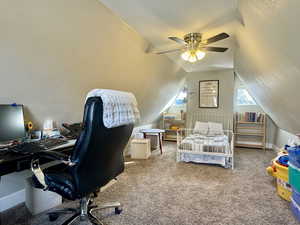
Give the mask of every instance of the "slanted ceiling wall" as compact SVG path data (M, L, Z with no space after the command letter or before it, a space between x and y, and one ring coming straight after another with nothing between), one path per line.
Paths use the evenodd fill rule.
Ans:
M240 27L237 32L237 36L239 47L237 50L235 58L235 70L245 82L249 90L266 113L270 115L271 117L279 127L292 133L296 133L300 131L300 121L299 117L300 113L300 94L299 90L300 78L300 32L299 30L300 0L287 0L283 1L277 0L240 0L239 9L245 25Z
M247 106L241 105L237 105L237 98L236 93L237 95L237 89L245 86L244 82L242 82L238 76L235 76L235 84L234 109L235 112L243 113L246 112L260 112L264 113L263 109L258 104L254 105L245 105ZM267 116L266 125L266 136L267 148L272 148L272 145L275 144L275 143L277 139L277 132L278 130L276 125L269 116ZM282 140L285 138L281 138ZM283 145L278 145L281 146Z
M81 121L85 97L88 91L94 88L116 89L133 92L137 98L142 117L141 125L151 123L158 117L159 113L166 103L176 94L184 79L185 73L166 57L145 53L148 44L143 38L124 23L109 10L96 0L53 0L49 1L31 0L24 1L12 0L1 0L0 5L1 10L0 17L0 74L1 78L0 87L0 103L10 103L15 102L25 104L29 118L40 124L47 118L51 118L59 124L64 121L69 122Z

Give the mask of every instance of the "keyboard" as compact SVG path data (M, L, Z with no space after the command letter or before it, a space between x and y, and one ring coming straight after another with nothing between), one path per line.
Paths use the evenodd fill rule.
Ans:
M62 139L56 138L49 138L47 139L43 139L36 142L32 142L40 146L46 150L62 145L68 143L68 141Z
M50 139L43 139L38 141L32 142L26 142L19 144L13 146L9 148L9 150L15 152L23 154L32 154L38 152L47 150L64 144L68 143L68 141L60 139L48 138Z
M9 150L17 153L26 154L32 154L37 152L44 151L44 148L32 142L30 143L23 143L15 145L9 148Z

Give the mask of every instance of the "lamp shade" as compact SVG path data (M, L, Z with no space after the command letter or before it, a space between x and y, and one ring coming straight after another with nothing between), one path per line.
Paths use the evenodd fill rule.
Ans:
M196 50L188 50L184 51L181 55L181 58L186 61L193 63L204 58L206 54L205 52L198 50L194 51Z
M189 62L193 63L197 61L197 56L195 54L191 54L188 60Z
M181 56L183 60L188 61L188 60L190 56L190 52L188 51L186 51L182 53Z
M206 54L205 52L198 50L196 52L197 59L200 60L204 58Z

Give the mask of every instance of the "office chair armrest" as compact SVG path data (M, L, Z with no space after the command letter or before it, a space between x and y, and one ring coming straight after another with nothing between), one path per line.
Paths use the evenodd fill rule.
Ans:
M45 176L41 168L40 167L39 160L40 158L44 158L48 159L57 160L69 166L73 166L76 164L70 160L70 157L64 154L56 152L51 151L45 152L47 151L43 152L39 152L34 154L31 163L31 169L35 176L39 182L43 187L44 191L48 189L48 186L45 181Z
M44 158L48 159L57 160L69 166L74 166L75 164L75 163L71 161L69 156L65 154L57 152L51 151L41 151L43 152L38 152L33 155L33 159L31 160L41 159L39 158Z

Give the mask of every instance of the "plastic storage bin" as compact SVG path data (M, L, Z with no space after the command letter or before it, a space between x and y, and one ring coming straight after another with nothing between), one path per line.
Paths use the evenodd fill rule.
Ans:
M150 139L133 139L131 142L131 149L130 147L131 154L131 158L136 159L147 159L149 158L151 154L151 150Z
M298 204L296 205L300 205L300 193L293 188L292 189L292 196L293 200Z
M300 169L295 166L290 162L288 163L289 167L289 183L296 191L300 193Z
M288 172L289 168L287 164L285 162L284 165L280 159L285 158L287 158L287 155L283 155L285 156L280 156L275 158L273 161L273 165L267 168L267 172L271 175L275 177L277 181L277 194L284 199L288 201L290 201L291 193L292 195L292 190L290 185L288 182ZM278 163L281 162L282 164Z
M300 222L300 208L298 204L297 204L293 198L291 198L291 209L296 219Z
M300 168L300 146L297 146L293 147L289 147L287 148L289 156L289 162L296 167Z

